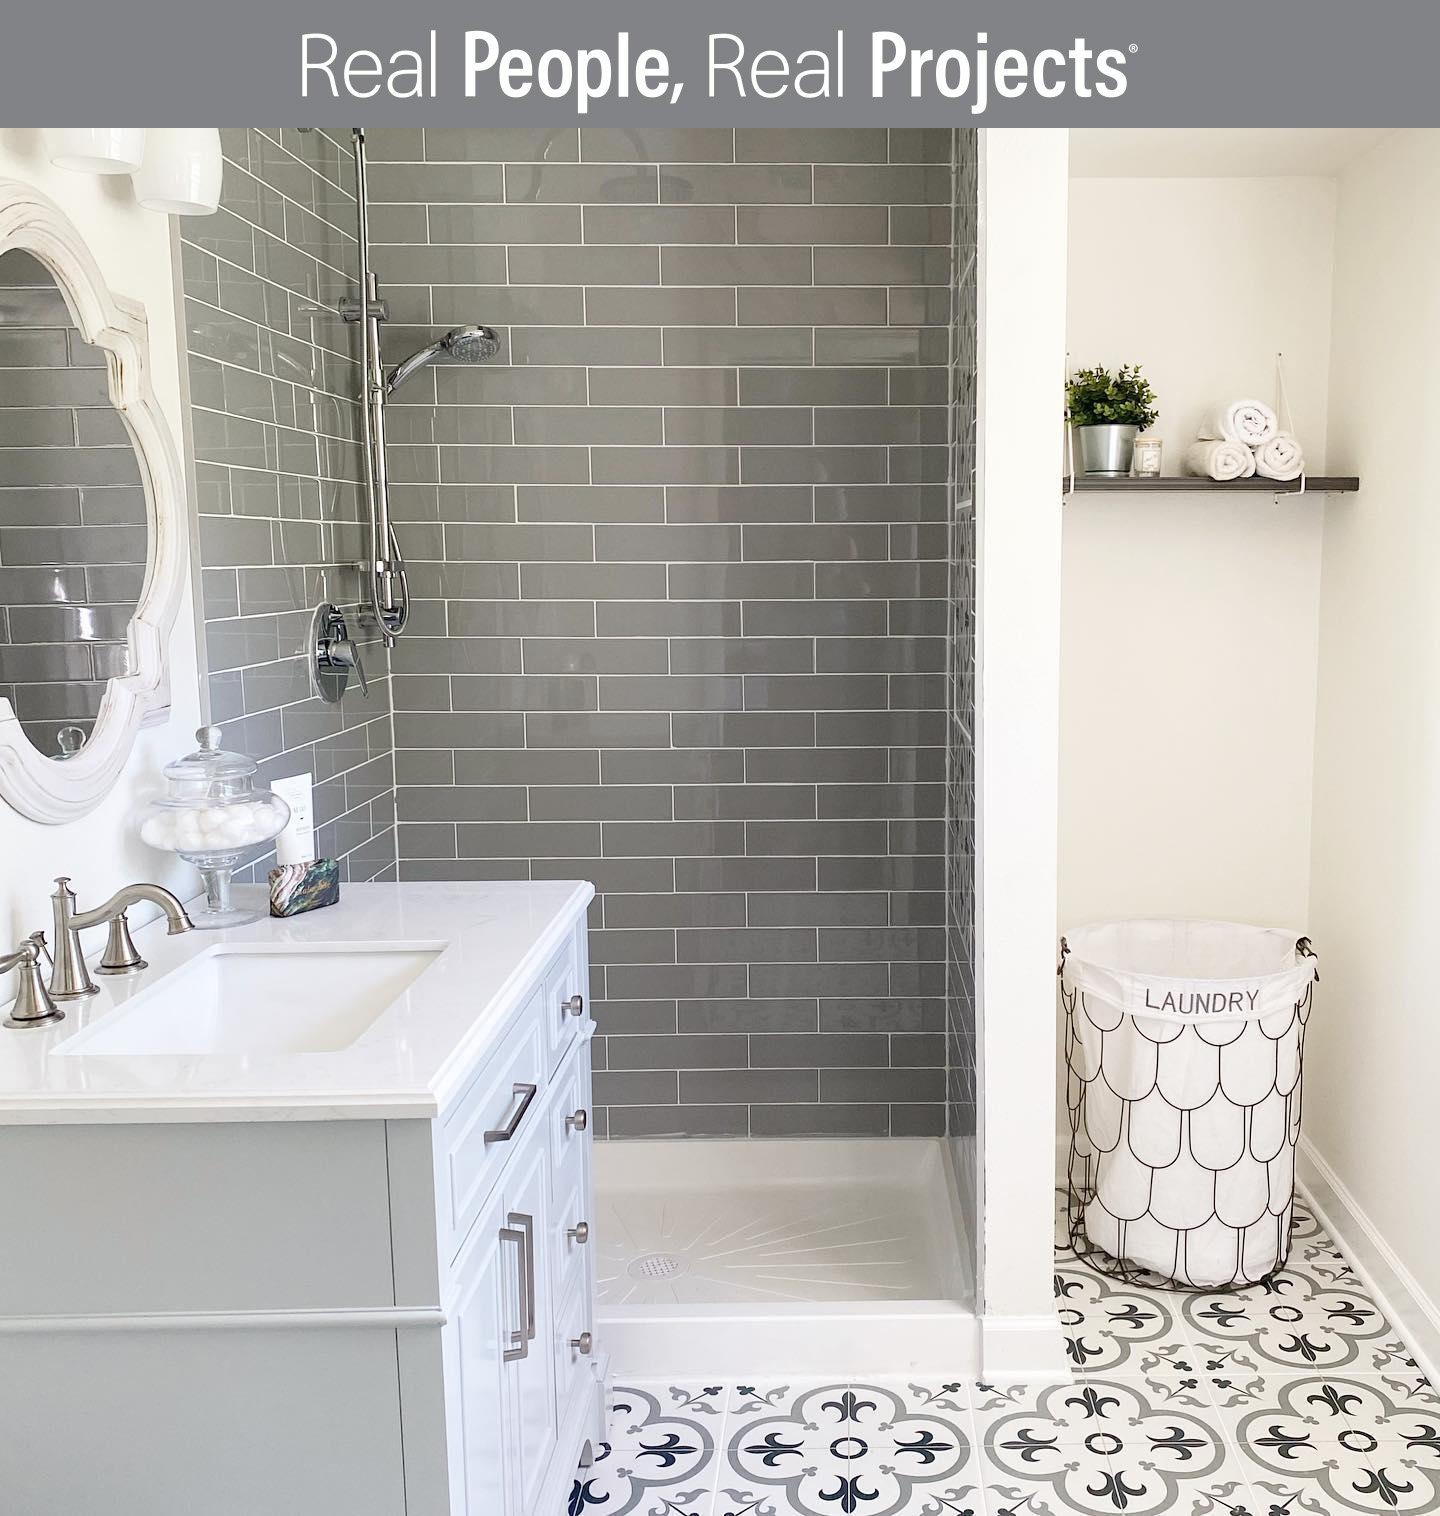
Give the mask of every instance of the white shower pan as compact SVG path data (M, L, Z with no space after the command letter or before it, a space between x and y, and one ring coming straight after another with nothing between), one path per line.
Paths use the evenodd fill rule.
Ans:
M611 1141L596 1144L598 1318L615 1372L634 1377L754 1376L772 1372L830 1375L930 1372L962 1377L979 1369L970 1262L974 1249L961 1224L952 1152L941 1139Z

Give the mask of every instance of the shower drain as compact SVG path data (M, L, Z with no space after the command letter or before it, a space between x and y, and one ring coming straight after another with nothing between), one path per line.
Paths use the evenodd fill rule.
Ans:
M630 1277L649 1280L662 1280L674 1278L688 1271L686 1260L672 1254L656 1252L642 1255L630 1261L627 1271Z

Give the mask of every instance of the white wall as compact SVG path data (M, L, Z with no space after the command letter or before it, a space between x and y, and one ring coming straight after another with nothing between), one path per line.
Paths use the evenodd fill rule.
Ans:
M980 1005L979 1121L982 1145L982 1368L986 1377L1041 1377L1064 1372L1064 1354L1052 1292L1052 1104L1055 912L1057 715L1059 650L1061 382L1063 362L1066 135L1062 130L987 130L980 134L979 358L977 484L978 577L977 912Z
M1302 926L1308 905L1312 732L1323 506L1318 498L1272 504L1272 496L1074 495L1064 511L1059 895L1062 926L1119 914L1209 916ZM1243 395L1274 396L1274 352L1284 351L1294 418L1313 471L1325 464L1335 181L1326 179L1086 179L1071 185L1067 348L1071 367L1141 362L1158 393L1166 473L1180 473L1182 455L1209 403Z
M1327 507L1321 606L1311 925L1323 968L1307 1052L1305 1117L1308 1137L1433 1302L1440 1299L1440 1221L1430 1169L1440 1136L1435 1087L1440 1058L1436 944L1440 939L1440 534L1440 494L1435 487L1433 443L1440 393L1440 132L1398 132L1345 171L1339 186L1331 392L1332 450L1336 465L1361 474L1362 492Z
M160 766L193 746L193 732L200 720L193 605L187 588L172 637L172 708L167 723L142 732L124 777L99 808L80 821L59 827L42 826L18 815L0 800L0 951L7 951L21 935L50 925L48 899L54 874L71 873L83 906L95 904L119 884L141 878L167 883L187 896L196 892L196 877L190 869L143 846L135 835L135 812L141 797L156 789ZM0 175L34 184L56 201L82 231L112 288L143 302L148 318L153 383L180 450L182 431L175 297L169 219L135 206L128 178L106 179L49 167L36 131L0 130ZM0 981L0 1005L12 995L9 979Z

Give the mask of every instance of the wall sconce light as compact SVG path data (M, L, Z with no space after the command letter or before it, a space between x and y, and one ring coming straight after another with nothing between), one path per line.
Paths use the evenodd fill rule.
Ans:
M146 129L53 129L46 133L51 162L59 167L97 174L133 173L141 164L146 144Z
M190 216L214 213L218 208L223 174L223 161L219 130L212 128L180 128L176 129L150 129L146 135L143 160L133 175L135 198L143 208L169 214Z

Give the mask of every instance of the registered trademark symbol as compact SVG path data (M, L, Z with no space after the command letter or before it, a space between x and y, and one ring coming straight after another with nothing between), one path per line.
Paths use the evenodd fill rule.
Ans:
M1138 44L1132 43L1128 45L1128 51L1132 54L1138 53Z

